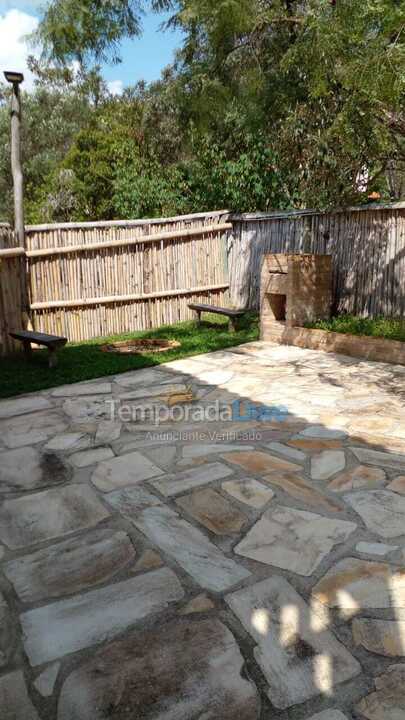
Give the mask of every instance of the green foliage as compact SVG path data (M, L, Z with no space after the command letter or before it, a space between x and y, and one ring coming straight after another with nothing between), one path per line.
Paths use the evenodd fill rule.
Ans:
M35 351L33 359L29 364L21 354L8 358L0 358L0 397L7 397L57 386L110 375L151 366L181 358L234 346L258 339L258 317L247 313L240 321L238 331L234 333L229 333L226 319L215 316L206 316L208 320L198 327L195 322L186 322L168 326L145 332L140 332L106 338L100 338L80 343L70 343L58 352L58 367L51 369L47 367L47 350ZM180 341L179 347L164 352L138 355L123 355L101 352L100 347L103 343L124 340L132 338L166 338Z
M216 112L227 104L231 96L252 129L258 122L269 146L277 156L284 184L288 188L292 204L324 206L364 200L355 183L358 173L367 167L370 177L368 191L381 188L380 182L389 161L399 162L405 159L404 131L405 49L404 41L405 5L391 0L366 0L359 2L339 0L333 5L327 0L276 0L269 2L253 0L249 4L207 0L182 0L175 21L186 32L186 40L180 55L180 80L184 79L195 112L211 107L214 96Z
M43 59L61 64L68 64L75 60L83 66L90 61L119 61L118 49L120 40L124 37L134 37L140 33L140 4L134 0L79 0L54 0L46 8L41 24L33 39L43 47Z
M89 101L89 88L73 82L61 82L60 78L50 80L46 75L31 93L22 92L22 157L25 183L26 215L27 222L39 222L44 220L42 209L42 201L49 187L53 187L53 178L57 167L62 162L72 143L75 136L87 122L92 112L92 108ZM12 183L10 167L10 99L8 86L0 86L0 215L3 220L12 221Z
M239 212L302 207L326 208L367 201L370 193L377 190L383 200L400 199L405 191L405 4L399 0L335 0L168 0L155 0L144 7L174 8L170 24L182 28L184 40L173 65L164 71L159 82L127 88L121 97L111 97L92 62L101 57L116 59L119 39L138 33L140 6L136 0L108 0L100 4L90 0L50 0L38 32L44 44L44 61L31 63L39 81L33 94L24 95L24 163L26 182L26 212L28 220L88 220L167 215L223 207ZM8 97L0 88L0 213L2 220L10 217L11 181L9 165ZM79 59L79 72L72 73L71 59ZM363 188L359 177L367 178ZM51 57L57 64L46 64Z
M185 213L189 210L188 199L188 187L181 170L175 165L164 167L155 159L151 159L122 164L118 167L113 185L114 189L113 201L116 216L123 218L161 217Z
M189 180L190 194L193 199L193 209L207 210L216 207L229 208L236 211L245 212L259 210L267 210L271 207L288 207L288 199L284 196L279 174L277 171L273 152L269 148L260 132L254 134L241 132L238 138L231 134L232 142L227 141L222 144L213 136L196 137L193 144L194 155L195 159L189 165Z
M378 337L405 342L405 321L401 318L387 318L381 317L373 319L365 318L349 315L341 315L326 321L319 321L316 323L306 325L309 327L341 333L367 336Z
M288 107L278 139L283 166L296 174L299 194L304 204L317 204L324 206L361 200L361 195L356 187L356 176L366 166L371 177L367 191L379 189L377 179L386 171L388 158L400 160L405 156L404 138L394 121L403 116L405 83L405 50L404 39L405 5L388 0L374 0L355 4L350 0L338 0L335 7L319 2L308 3L308 10L302 29L283 57L281 68L288 77L299 77L301 82L300 93Z

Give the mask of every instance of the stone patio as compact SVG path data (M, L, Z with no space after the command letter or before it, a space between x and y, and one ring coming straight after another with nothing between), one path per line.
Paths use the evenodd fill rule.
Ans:
M265 343L251 343L234 349L207 354L153 368L51 390L0 402L0 719L8 720L234 720L405 720L405 367L354 360L347 357Z

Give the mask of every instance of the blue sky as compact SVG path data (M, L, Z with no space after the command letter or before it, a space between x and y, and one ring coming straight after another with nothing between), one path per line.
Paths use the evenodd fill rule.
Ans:
M122 44L121 49L123 61L121 65L103 68L105 78L110 81L117 79L121 80L125 84L132 84L140 79L151 81L159 78L162 69L172 61L176 49L181 45L181 34L177 31L173 32L172 30L160 31L159 27L165 19L166 15L159 15L147 14L143 20L143 34L139 39L125 40Z
M160 15L146 14L143 19L143 33L140 38L123 42L121 48L122 64L103 67L103 74L112 91L119 92L124 85L132 84L141 79L151 81L159 78L162 69L173 61L175 50L181 45L181 35L179 31L167 30L163 31L159 28L167 17L165 14ZM23 71L26 78L25 86L29 88L32 84L32 78L26 68L26 58L28 53L32 52L24 40L24 36L32 32L38 24L38 18L42 0L0 0L0 68L1 74L4 69L13 69Z

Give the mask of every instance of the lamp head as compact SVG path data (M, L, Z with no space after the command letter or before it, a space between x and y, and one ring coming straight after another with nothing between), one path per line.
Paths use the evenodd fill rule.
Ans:
M13 84L13 85L22 83L24 79L23 73L18 72L14 71L5 71L4 74L5 77L8 82Z

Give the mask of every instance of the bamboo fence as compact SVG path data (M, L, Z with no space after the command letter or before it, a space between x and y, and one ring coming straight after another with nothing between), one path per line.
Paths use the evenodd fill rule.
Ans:
M353 208L326 213L315 211L236 215L221 211L153 220L122 221L28 226L26 230L26 248L16 247L16 238L8 225L0 225L0 355L16 349L8 334L9 330L29 326L36 330L66 336L73 342L170 324L191 318L189 302L203 302L252 309L258 309L261 259L265 253L304 252L333 254L334 310L365 316L399 316L405 313L405 202L390 205Z
M224 211L156 220L30 226L26 227L26 254L29 271L29 286L31 321L34 328L46 332L66 336L71 340L78 341L156 327L181 321L193 317L187 303L198 302L228 303L228 274L226 260L226 248L223 235L232 228Z
M231 303L238 307L258 309L261 262L262 256L267 253L299 253L303 252L332 254L333 260L333 286L334 312L346 312L368 317L385 316L403 316L405 312L405 203L387 204L344 209L328 213L313 211L297 211L281 213L232 215L233 230L228 236L228 257Z

